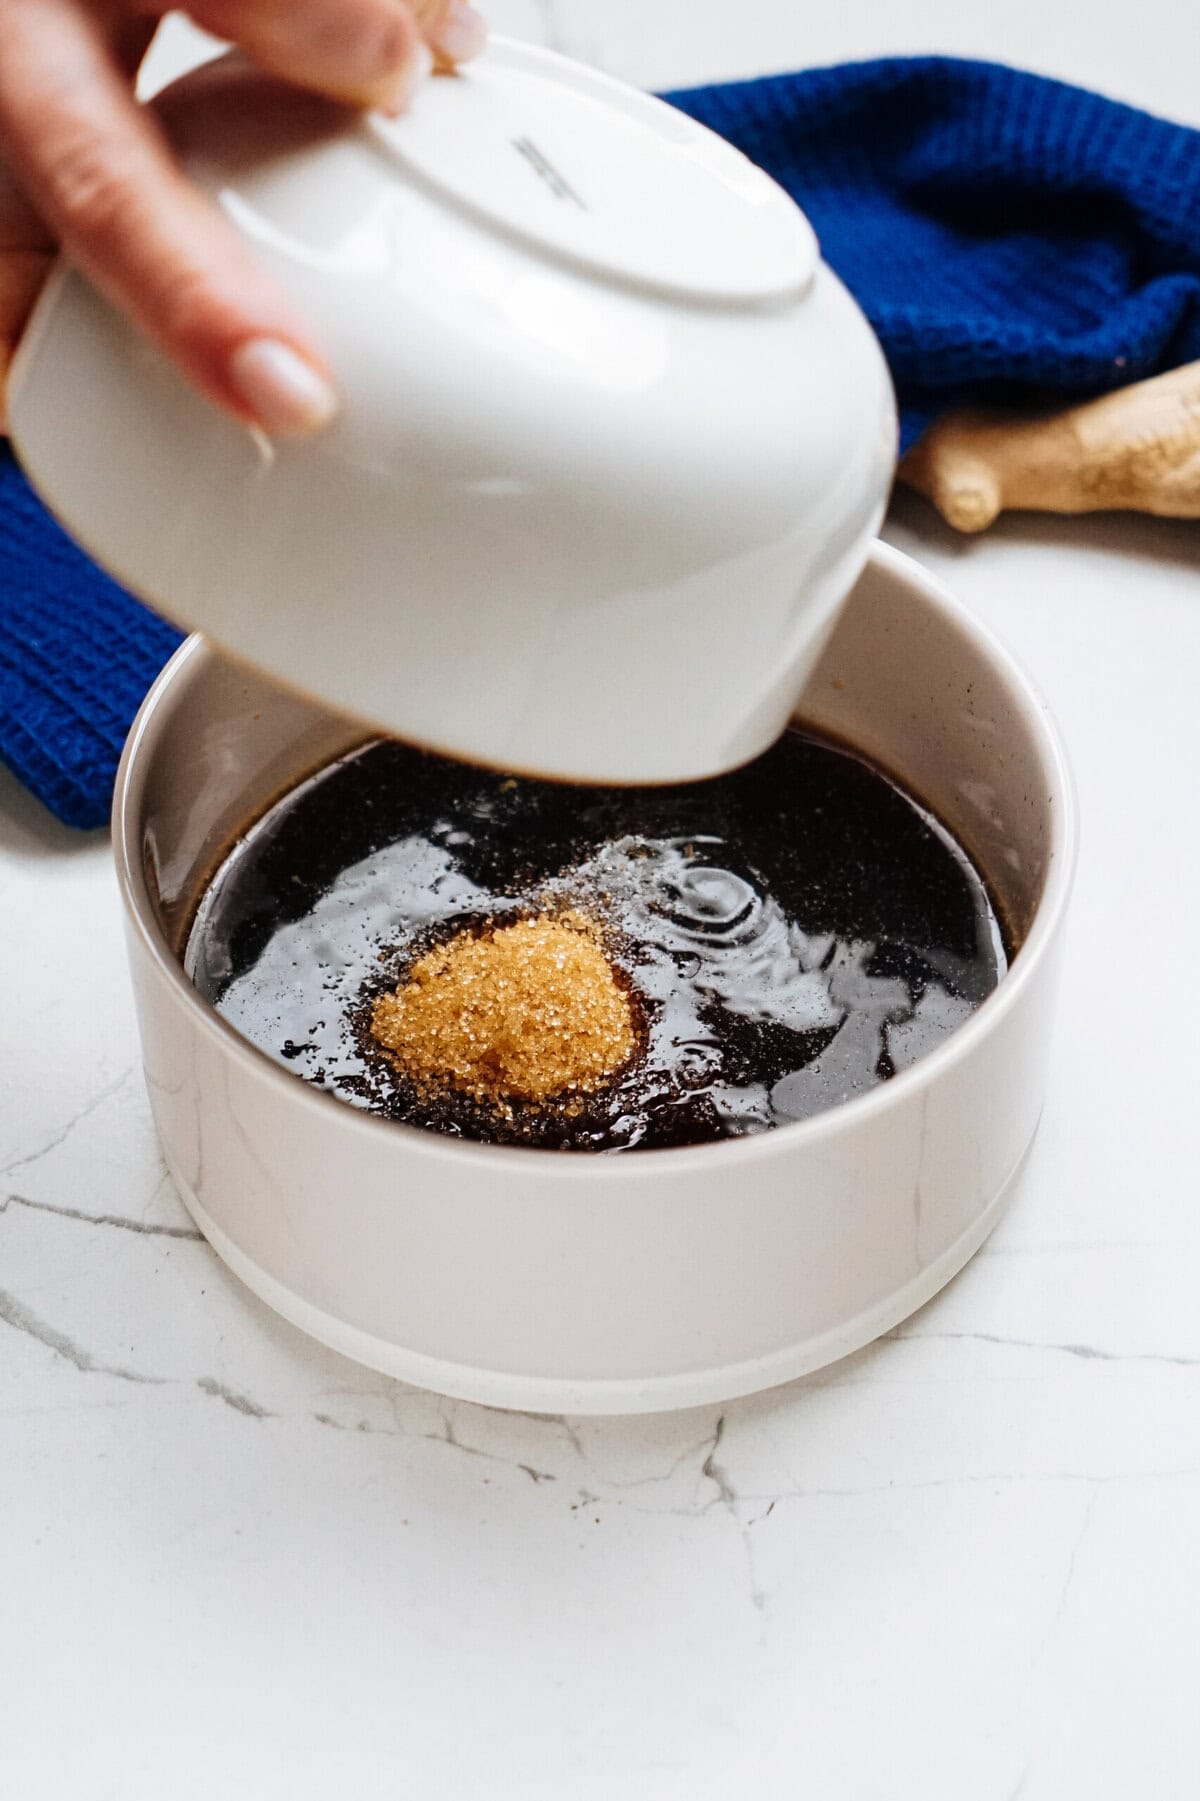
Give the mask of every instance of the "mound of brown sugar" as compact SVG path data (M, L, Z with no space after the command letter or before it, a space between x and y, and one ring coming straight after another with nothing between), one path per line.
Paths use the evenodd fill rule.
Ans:
M593 924L578 912L532 917L476 935L464 932L418 959L397 991L381 996L373 1010L371 1033L423 1094L453 1088L483 1103L503 1108L512 1100L540 1102L600 1088L633 1054L637 1042L630 996L618 981Z

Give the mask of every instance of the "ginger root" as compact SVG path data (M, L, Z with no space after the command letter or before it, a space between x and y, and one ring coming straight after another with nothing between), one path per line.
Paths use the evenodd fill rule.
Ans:
M928 497L950 525L963 532L981 532L1005 509L1019 508L1071 514L1110 509L1132 510L1180 518L1200 518L1200 363L1193 363L1068 409L1035 415L968 410L953 413L936 422L900 463L899 479Z

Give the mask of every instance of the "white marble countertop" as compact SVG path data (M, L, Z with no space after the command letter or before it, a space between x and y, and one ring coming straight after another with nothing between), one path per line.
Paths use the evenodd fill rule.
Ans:
M0 1608L0 1793L17 1801L392 1801L685 1801L734 1793L761 1801L1102 1801L1194 1795L1200 1748L1195 1702L1200 1490L1200 1209L1194 920L1199 916L1200 528L1135 520L1007 521L981 541L955 541L917 501L899 502L887 535L940 573L1022 658L1057 708L1076 765L1086 828L1049 1108L1020 1196L991 1241L947 1291L886 1340L817 1376L748 1402L632 1422L526 1418L436 1400L327 1354L270 1315L229 1276L188 1223L156 1154L143 1088L107 843L60 830L8 779L0 780ZM1189 22L1161 0L1118 13L1016 0L974 22L941 0L890 13L863 0L820 18L781 0L743 0L730 11L685 0L510 0L493 17L655 86L890 49L981 50L1078 78L1200 123Z

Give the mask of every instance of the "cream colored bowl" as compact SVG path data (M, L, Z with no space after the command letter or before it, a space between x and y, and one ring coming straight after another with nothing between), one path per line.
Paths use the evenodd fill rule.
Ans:
M998 990L935 1052L871 1093L810 1121L715 1145L597 1157L477 1146L373 1118L309 1087L237 1035L184 978L180 956L192 912L208 877L239 831L294 781L362 739L364 732L188 641L150 693L128 744L117 784L115 835L149 1092L164 1153L186 1205L221 1256L259 1296L311 1335L365 1363L440 1392L507 1407L572 1412L650 1411L731 1397L784 1381L858 1348L927 1300L974 1253L1008 1200L1038 1124L1074 846L1074 804L1060 746L1040 701L998 645L919 568L892 550L877 548L806 691L798 718L850 742L899 777L953 829L986 870L1020 947Z

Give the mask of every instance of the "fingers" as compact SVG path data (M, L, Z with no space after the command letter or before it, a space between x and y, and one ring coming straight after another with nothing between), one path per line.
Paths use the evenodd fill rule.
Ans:
M430 68L434 51L443 62L467 61L482 50L487 34L481 17L462 0L368 0L194 0L188 10L193 20L215 34L236 43L260 66L286 80L350 104L379 106L395 111L404 107Z
M397 107L404 105L430 65L430 55L411 11L397 0L194 0L187 10L195 22L216 35L235 43L262 67L287 80L351 104Z
M53 241L43 223L14 182L8 170L0 162L0 434L6 430L4 399L6 373L32 306L53 259Z
M0 160L0 255L10 251L52 250L54 241L52 235L15 181L4 163Z
M481 53L487 42L487 25L482 15L466 0L410 0L423 34L441 64L450 66L471 61Z
M52 262L52 253L44 251L17 251L0 249L0 433L7 429L4 401L4 380L21 333Z
M197 387L236 416L277 436L318 430L337 409L330 371L300 317L258 270L246 245L223 217L182 176L154 119L135 105L126 82L160 11L159 0L127 0L123 14L75 0L5 0L4 52L0 59L0 140L37 212L94 282L171 356ZM479 53L486 35L482 20L464 0L195 0L190 13L197 22L234 41L275 75L343 101L400 109L433 59L451 65ZM13 266L0 320L22 322L35 286L33 264Z
M290 305L259 271L242 239L178 171L153 118L137 108L92 16L68 0L6 0L4 56L0 57L0 131L15 172L40 215L97 285L170 355L201 390L240 418L278 436L317 430L331 418L337 403L328 366ZM20 312L20 279L9 305Z

